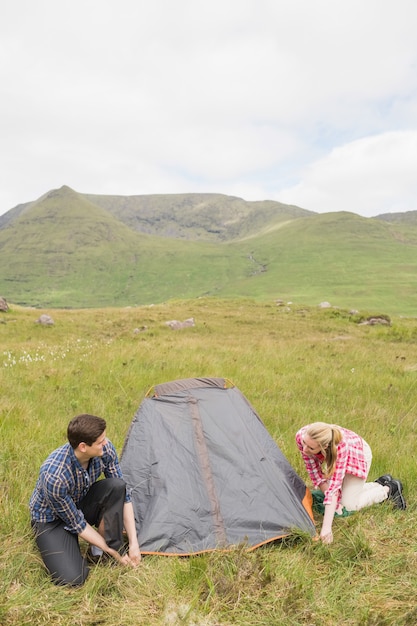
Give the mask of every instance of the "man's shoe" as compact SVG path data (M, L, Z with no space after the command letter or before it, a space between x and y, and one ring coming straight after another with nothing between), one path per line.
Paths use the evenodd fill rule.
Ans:
M374 482L378 483L384 486L388 484L390 482L394 480L392 476L389 474L385 474L376 479Z
M403 510L406 509L406 503L404 498L402 492L403 487L401 481L394 479L387 482L389 489L388 499L392 501L395 507L395 508Z
M94 554L92 553L91 546L87 549L85 556L88 563L95 565L108 563L111 557L105 553L99 554L100 555Z

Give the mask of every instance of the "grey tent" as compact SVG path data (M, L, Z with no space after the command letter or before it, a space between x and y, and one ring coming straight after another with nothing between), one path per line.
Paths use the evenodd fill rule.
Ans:
M147 394L135 415L126 437L120 460L124 477L131 491L139 542L142 554L187 555L244 544L250 549L291 534L295 528L315 536L310 492L279 449L250 403L236 387L224 378L193 378L156 385Z

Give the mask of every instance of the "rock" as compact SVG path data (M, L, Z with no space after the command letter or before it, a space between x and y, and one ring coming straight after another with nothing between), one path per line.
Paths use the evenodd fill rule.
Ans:
M42 325L54 325L54 320L50 316L46 314L42 314L36 322Z
M9 309L9 307L5 298L0 296L0 311L3 312L7 312Z
M182 322L175 320L167 321L166 324L168 326L172 329L174 330L195 326L194 318L188 318Z
M371 316L360 322L359 325L386 325L390 326L391 324L391 319L386 315L382 315L380 316Z

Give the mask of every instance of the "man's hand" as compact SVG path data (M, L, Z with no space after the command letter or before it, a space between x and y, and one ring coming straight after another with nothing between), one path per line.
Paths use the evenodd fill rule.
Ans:
M119 554L116 550L110 549L107 550L107 553L115 559L120 565L127 566L136 567L140 563L141 559L141 554L138 546L133 548L129 548L129 554L125 554L123 555Z
M141 553L138 545L133 547L129 547L129 553L130 561L132 566L135 567L141 562Z
M105 552L112 557L121 565L126 566L131 564L131 561L129 555L127 554L122 555L116 550L108 548Z

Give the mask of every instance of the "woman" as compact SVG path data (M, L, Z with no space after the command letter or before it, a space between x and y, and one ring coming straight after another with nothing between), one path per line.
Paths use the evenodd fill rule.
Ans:
M308 473L315 487L324 493L325 510L320 537L323 543L329 544L333 542L332 525L335 513L341 514L344 506L347 511L357 511L364 507L390 499L396 508L405 509L406 505L402 492L402 482L387 474L372 482L366 483L372 459L372 452L366 441L354 432L336 425L318 422L300 428L296 435L296 443L301 452Z

